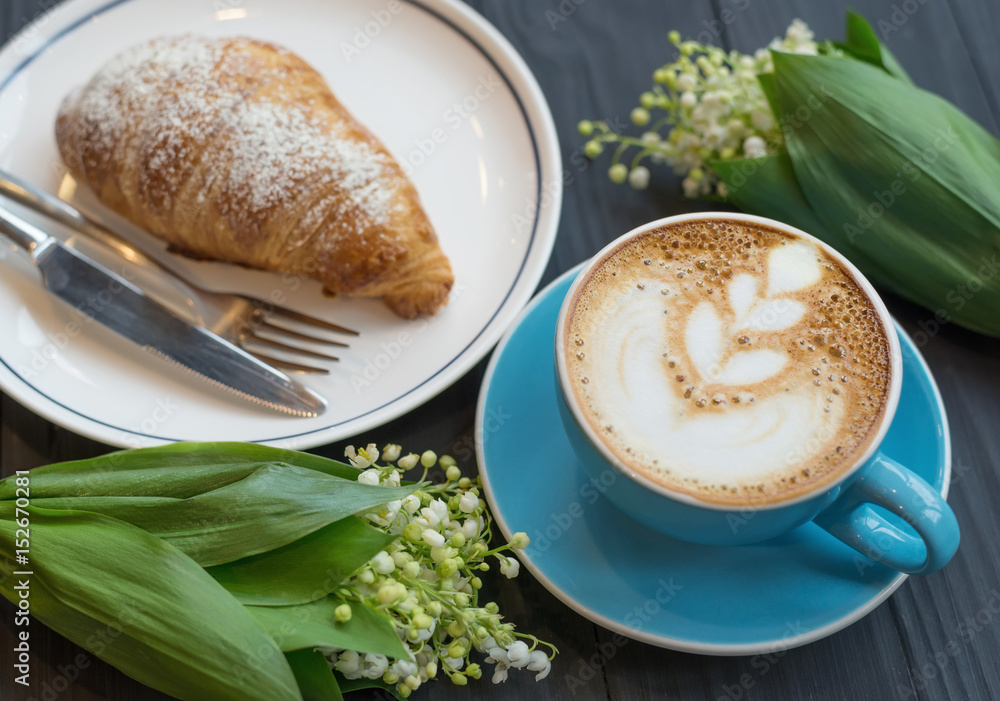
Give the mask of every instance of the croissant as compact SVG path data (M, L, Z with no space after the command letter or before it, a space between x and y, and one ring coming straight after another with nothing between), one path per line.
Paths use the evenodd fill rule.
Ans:
M287 49L248 38L213 39L185 36L156 39L123 51L101 68L84 87L66 97L57 116L56 137L60 153L72 175L92 188L103 203L185 254L318 279L331 292L382 298L393 311L406 318L435 313L446 302L454 277L412 184L385 147L340 104L317 71Z

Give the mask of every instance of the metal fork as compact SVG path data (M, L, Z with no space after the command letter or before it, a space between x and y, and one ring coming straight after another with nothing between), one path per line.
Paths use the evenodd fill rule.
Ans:
M316 336L271 323L271 317L281 317L301 324L342 334L357 336L359 332L269 302L241 294L210 291L192 282L182 274L165 266L154 257L60 199L49 194L0 169L0 193L14 201L51 218L75 231L104 244L126 259L151 266L182 284L203 313L199 323L272 366L296 372L326 374L328 369L289 361L263 354L254 349L258 346L316 359L337 361L337 357L287 343L288 339L347 348L343 342Z

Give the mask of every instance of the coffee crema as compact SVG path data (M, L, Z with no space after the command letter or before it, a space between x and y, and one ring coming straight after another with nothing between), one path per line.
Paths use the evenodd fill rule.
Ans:
M858 461L877 432L890 393L891 349L878 311L850 273L812 242L760 224L737 220L713 219L681 222L654 229L622 244L596 264L578 290L565 319L563 355L575 400L596 436L626 467L665 487L708 502L739 505L774 503L802 495L832 481Z

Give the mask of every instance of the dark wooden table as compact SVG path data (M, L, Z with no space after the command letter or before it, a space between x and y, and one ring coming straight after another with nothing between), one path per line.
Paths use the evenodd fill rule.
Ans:
M487 585L510 621L556 644L561 651L549 679L536 685L528 673L512 674L504 686L494 686L486 680L464 690L441 681L418 693L417 698L570 698L621 701L636 699L1000 699L1000 526L995 512L1000 483L1000 342L948 325L929 338L922 350L938 380L951 422L955 477L949 498L962 528L962 548L941 573L909 579L886 603L854 625L819 642L770 657L715 658L674 652L633 641L625 642L568 609L526 573L516 580ZM580 117L626 118L638 94L647 87L651 70L674 57L665 34L675 28L685 37L710 36L721 46L749 51L764 44L801 16L820 37L841 38L848 3L871 20L917 84L954 102L993 134L1000 134L1000 71L996 71L1000 9L994 0L767 0L693 0L669 2L590 0L470 0L470 4L506 34L534 72L553 110L565 165L571 171L565 191L560 231L543 285L633 226L662 216L709 207L681 199L677 180L659 171L647 193L610 184L605 163L589 168L577 157L582 143L575 126ZM56 635L35 626L30 692L12 683L13 607L0 599L0 699L125 700L162 698ZM476 399L486 361L417 411L350 441L316 448L317 453L339 458L346 443L399 442L411 449L432 448L443 454L471 437ZM3 475L54 461L94 456L110 449L55 426L0 394L0 467ZM55 2L44 0L1 0L0 41L4 41ZM889 309L912 334L933 318L927 311L888 295ZM582 686L570 685L571 677L588 680Z

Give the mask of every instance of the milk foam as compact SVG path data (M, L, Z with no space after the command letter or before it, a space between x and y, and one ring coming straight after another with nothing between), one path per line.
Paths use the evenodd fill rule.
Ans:
M881 414L888 385L888 346L877 314L849 274L812 244L763 227L727 220L707 223L685 223L654 232L617 251L596 270L581 291L567 322L565 354L574 391L594 431L627 466L664 485L713 502L754 503L779 500L809 491L852 464L865 448Z

